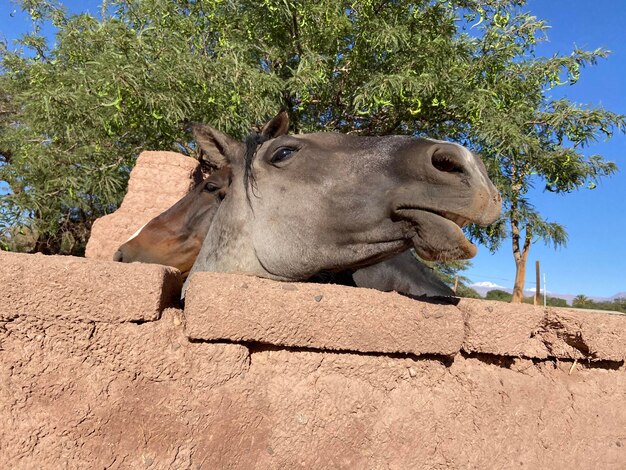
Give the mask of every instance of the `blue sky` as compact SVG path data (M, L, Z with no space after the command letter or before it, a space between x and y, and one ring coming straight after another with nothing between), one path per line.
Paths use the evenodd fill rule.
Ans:
M617 163L622 171L603 181L595 190L583 190L565 195L546 193L539 188L531 192L530 200L546 219L564 224L570 238L566 247L555 250L538 243L531 247L526 288L534 288L534 260L541 260L542 271L546 274L548 292L607 297L626 290L626 245L626 135L617 135L608 142L601 142L587 149L588 154L598 153ZM547 56L555 53L568 54L575 46L585 49L605 48L612 51L611 56L597 65L583 70L580 80L575 86L553 89L554 98L564 96L575 102L604 107L615 112L626 114L626 10L626 1L606 0L530 0L524 9L547 21L551 27L548 33L548 41L539 46L537 54ZM500 250L494 255L481 246L471 269L465 273L473 282L489 282L512 288L515 273L510 240L504 242ZM9 0L0 0L0 34L9 40L30 30L30 25ZM100 0L64 1L71 11L89 10L97 14Z

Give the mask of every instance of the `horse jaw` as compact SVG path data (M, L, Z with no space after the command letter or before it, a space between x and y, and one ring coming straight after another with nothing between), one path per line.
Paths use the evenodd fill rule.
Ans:
M477 247L468 240L462 230L462 225L439 214L428 211L416 209L405 209L396 211L397 215L410 222L415 233L411 240L416 253L424 260L435 261L440 261L460 259L469 259L475 256L477 252Z
M250 207L246 203L246 197L233 197L236 190L229 193L219 207L196 259L183 286L182 297L184 298L190 280L195 272L225 272L247 274L277 279L265 270L256 256L252 240L251 228L246 219L253 217Z

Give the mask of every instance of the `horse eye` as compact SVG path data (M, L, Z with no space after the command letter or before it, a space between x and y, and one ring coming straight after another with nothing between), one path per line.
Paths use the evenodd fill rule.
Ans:
M297 149L286 147L282 147L275 151L271 158L270 163L275 164L284 162L289 159L296 153Z
M218 186L210 182L206 184L203 190L203 191L212 193L213 192L217 191L220 189L219 186Z

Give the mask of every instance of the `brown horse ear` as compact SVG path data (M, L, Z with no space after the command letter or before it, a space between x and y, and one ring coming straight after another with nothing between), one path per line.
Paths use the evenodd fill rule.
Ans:
M288 133L289 123L289 119L288 115L286 111L282 111L262 127L261 134L269 139L272 139L284 135Z
M242 152L243 144L231 137L207 125L199 123L192 123L190 126L193 136L203 153L204 159L208 161L211 165L218 168L222 168L232 163Z

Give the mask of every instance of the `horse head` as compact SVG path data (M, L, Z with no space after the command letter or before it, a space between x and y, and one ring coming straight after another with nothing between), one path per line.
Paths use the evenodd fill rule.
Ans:
M488 177L482 161L468 149L458 144L436 140L406 136L367 137L329 133L288 135L288 116L284 111L242 142L208 126L194 125L193 130L196 140L209 159L218 166L229 165L232 169L231 186L215 215L192 271L242 272L282 280L304 280L319 272L358 268L374 264L412 247L422 259L439 260L469 258L475 255L477 249L465 236L462 229L468 222L486 226L498 218L501 208L500 195Z
M151 220L120 246L113 257L114 261L130 263L136 261L140 262L161 264L176 267L186 277L195 261L213 218L214 214L227 193L230 182L230 168L226 166L214 172L168 210Z

